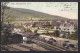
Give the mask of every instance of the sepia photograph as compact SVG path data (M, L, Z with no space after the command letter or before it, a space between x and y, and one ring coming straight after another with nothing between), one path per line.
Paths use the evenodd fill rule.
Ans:
M78 2L1 2L1 51L78 51Z

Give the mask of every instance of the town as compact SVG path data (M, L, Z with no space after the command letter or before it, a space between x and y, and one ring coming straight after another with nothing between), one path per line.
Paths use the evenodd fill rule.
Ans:
M31 48L27 49L29 48L26 49L23 51L26 51L28 49L28 51L30 49L30 50L34 50L35 52L36 48L38 52L38 50L41 51L39 50L44 51L50 51L48 50L52 51L56 50L56 51L60 50L58 51L75 51L73 50L77 51L78 49L78 41L75 40L79 40L77 38L77 33L78 27L77 23L72 21L68 20L54 21L56 22L52 21L42 21L44 22L40 21L42 22L38 21L36 22L32 20L32 17L30 23L26 23L22 24L24 23L18 24L9 24L9 23L5 25L9 25L12 26L8 28L11 28L8 30L12 30L11 34L12 33L11 39L9 40L9 44L12 44L7 46L9 47L9 46L13 47L14 45L14 48L16 44L18 44L23 47L24 45L25 48L29 46ZM6 46L5 46L6 48L8 47ZM35 49L35 50L33 49L34 47ZM69 39L74 39L72 40ZM30 46L28 45L32 45Z

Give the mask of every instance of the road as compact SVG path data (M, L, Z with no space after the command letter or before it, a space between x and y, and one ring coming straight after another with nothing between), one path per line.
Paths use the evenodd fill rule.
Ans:
M41 35L39 36L46 37L48 38L46 39L52 38L56 40L57 40L57 44L61 46L63 45L61 44L63 44L65 40L69 40L69 43L71 43L75 45L79 44L78 43L78 41L77 40L73 40L62 38L57 37L56 39L56 37L52 37L45 35Z

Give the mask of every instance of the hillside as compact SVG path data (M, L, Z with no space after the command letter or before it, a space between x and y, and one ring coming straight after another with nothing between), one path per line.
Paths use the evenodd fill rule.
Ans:
M14 8L10 8L10 12L11 18L13 18L15 20L30 20L32 16L33 21L34 20L51 20L64 19L68 19L63 17L52 15L51 15L44 13L31 10L27 9Z

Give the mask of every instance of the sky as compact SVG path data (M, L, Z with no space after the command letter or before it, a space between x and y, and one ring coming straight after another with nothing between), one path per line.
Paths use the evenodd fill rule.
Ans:
M10 7L17 8L29 9L41 12L46 13L53 15L55 15L65 17L71 19L78 19L78 3L76 2L11 2L7 5Z

